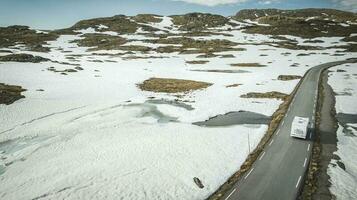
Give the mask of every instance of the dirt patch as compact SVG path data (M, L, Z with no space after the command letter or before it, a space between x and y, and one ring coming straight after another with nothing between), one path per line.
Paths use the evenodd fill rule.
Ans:
M238 87L243 84L230 84L232 85L227 85L226 88Z
M127 57L122 57L123 60L128 60L143 59L157 59L170 58L166 56L125 56Z
M306 40L302 43L324 43L324 41L320 40L316 40L318 39L314 40Z
M173 37L169 38L149 39L144 41L144 42L156 44L160 44L173 45L160 48L158 48L158 51L164 53L168 53L176 51L185 54L194 54L203 53L208 54L216 52L233 51L242 51L246 49L237 47L237 43L224 39L201 40L197 40L187 37Z
M274 91L270 92L262 93L255 92L251 92L240 96L243 98L266 98L275 99L286 100L289 95L287 95L287 94Z
M205 64L209 62L208 60L195 60L191 61L186 61L187 64Z
M222 54L224 55L219 55L220 58L234 58L236 57L232 54Z
M301 79L302 77L298 75L279 75L278 78L278 80L286 81L298 79Z
M231 66L236 67L264 67L267 65L258 64L260 63L233 63L235 64L230 64Z
M160 78L151 78L147 80L146 80L142 83L137 85L141 90L148 91L156 92L171 93L189 92L190 91L202 89L206 88L212 85L211 83L195 81L191 80L178 79Z
M25 98L25 96L20 93L24 91L27 91L20 86L10 85L9 85L2 83L0 83L0 104L2 104L9 105L18 100L22 98Z
M83 70L83 68L79 67L80 68L76 67L75 69L70 69L58 70L54 67L50 67L46 69L49 71L51 71L57 73L61 73L63 75L67 75L67 73L71 73L78 72L77 70Z
M202 72L206 72L221 73L251 73L251 72L243 70L220 70L216 69L208 70L200 70L196 69L198 70L191 70L189 71Z
M28 54L9 54L11 55L1 56L0 57L0 61L3 62L28 62L37 63L46 61L50 61L50 59L44 58L39 56L35 56Z
M80 39L72 41L72 43L77 43L79 47L80 46L85 47L91 47L93 48L88 49L93 51L98 50L107 50L118 49L118 47L126 43L126 39L118 36L114 36L102 34L94 34L90 33L92 34L85 34L80 37L85 37L82 39Z
M146 46L138 45L124 45L122 46L118 46L117 49L120 50L132 52L135 51L145 53L149 53L147 52L154 50L151 48Z
M211 53L208 53L204 54L196 56L196 58L208 58L219 57L219 55Z

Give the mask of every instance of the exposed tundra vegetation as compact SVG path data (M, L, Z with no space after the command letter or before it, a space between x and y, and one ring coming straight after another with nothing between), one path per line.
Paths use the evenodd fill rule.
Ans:
M263 65L258 63L235 63L231 64L231 66L236 67L264 67L267 65Z
M288 97L288 95L280 92L274 91L270 92L262 93L255 92L251 92L240 96L243 98L274 98L283 100Z
M39 32L35 30L30 29L28 26L9 26L7 27L0 27L0 48L9 47L15 47L21 45L25 46L25 49L33 51L44 52L48 52L49 48L48 47L44 47L44 45L48 41L52 41L58 38L58 35L54 33L50 32Z
M302 77L298 75L279 75L278 78L278 80L286 81L290 80L301 79Z
M37 199L48 193L54 199L77 199L78 195L101 199L104 195L120 199L207 199L227 180L231 186L240 174L247 172L281 121L287 109L297 82L312 67L324 63L356 57L356 21L354 13L315 9L307 10L283 11L273 10L247 10L230 17L203 13L190 13L185 15L165 16L146 14L131 16L119 15L81 21L66 29L42 31L19 26L0 28L0 53L0 78L2 82L21 86L27 89L26 98L9 106L1 103L0 144L7 144L14 152L0 150L0 196L4 198ZM215 116L242 111L246 113L252 113L268 117L269 122L256 122L251 126L235 123L223 123L213 128L193 125L197 122L203 122ZM2 84L16 94L9 102L21 97L22 88ZM339 70L346 79L355 76ZM341 95L348 95L353 91L347 88ZM25 144L18 152L16 144ZM222 198L222 193L212 197Z
M141 90L148 91L157 92L172 93L176 93L187 92L195 90L207 88L213 84L209 83L197 81L179 79L159 78L151 78L147 80L146 80L142 83L137 85Z
M21 53L19 54L11 54L3 56L0 56L0 62L28 62L37 63L46 61L50 61L50 59L41 57L39 56L34 56L30 54Z
M21 93L26 90L21 87L22 86L9 85L2 83L0 83L0 104L4 104L8 105L22 98L25 98L25 96L21 94Z

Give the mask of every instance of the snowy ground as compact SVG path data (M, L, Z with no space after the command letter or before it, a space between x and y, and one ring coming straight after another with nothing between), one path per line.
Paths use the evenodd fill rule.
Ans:
M332 56L338 49L315 51L314 55L300 57L296 55L307 51L282 49L269 46L252 44L267 41L276 41L266 36L245 34L238 30L228 31L233 37L226 36L194 37L196 39L224 39L251 44L241 45L246 51L225 52L220 54L233 54L236 58L207 58L208 64L190 65L186 61L197 60L197 54L151 53L165 58L157 58L126 60L119 56L96 56L70 42L80 36L62 36L56 41L48 43L52 49L50 53L40 53L12 50L42 56L58 61L79 64L84 70L66 76L46 70L52 66L59 70L74 67L64 64L47 62L38 64L9 62L0 64L0 79L2 83L20 85L28 90L23 94L27 97L7 106L0 104L0 174L0 199L32 199L36 198L53 199L121 199L205 199L238 170L248 154L248 144L247 139L249 134L252 149L256 146L267 129L267 125L240 125L216 128L195 127L192 122L201 121L217 115L233 111L245 110L270 115L277 109L281 101L273 99L244 99L239 96L248 92L264 92L275 91L290 93L299 80L285 81L276 80L279 75L302 75L311 67L320 63L343 59L356 56L348 52L343 56ZM150 98L172 100L177 99L174 95L140 91L136 85L151 77L188 79L213 83L210 87L183 95L181 100L195 108L190 110L172 105L145 103ZM238 70L229 64L236 63L258 63L268 65L261 68L241 68L245 73L221 73L193 71L191 70ZM172 21L166 17L163 22L151 26L178 33L177 29L167 29ZM313 45L329 46L343 38L325 38L327 42ZM144 35L120 35L127 38L141 40L148 39ZM198 177L205 187L200 190L193 181L193 177ZM72 54L81 54L75 62L65 57ZM119 50L95 52L116 54ZM227 88L226 85L243 84L236 88ZM91 29L79 31L79 34L96 31ZM299 67L288 67L294 63L299 63ZM169 122L165 119L177 119L177 122ZM287 52L292 54L285 56L281 54ZM99 59L104 62L92 62ZM268 56L257 56L264 53ZM300 43L305 40L298 38ZM140 45L146 44L139 41Z
M331 191L336 197L338 199L344 200L357 198L357 161L356 157L357 147L357 124L351 124L347 124L346 128L353 132L350 134L344 131L344 128L340 123L337 132L337 152L334 153L342 159L340 160L345 166L345 171L337 165L337 160L332 160L327 172L331 178ZM328 83L338 95L336 95L336 113L356 114L357 117L357 104L356 106L357 98L357 64L347 64L331 68L332 72L329 73ZM346 71L337 72L338 69Z

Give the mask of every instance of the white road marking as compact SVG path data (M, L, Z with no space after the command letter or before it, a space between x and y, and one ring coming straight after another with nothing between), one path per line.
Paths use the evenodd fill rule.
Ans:
M312 137L312 133L310 131L309 135L309 139L313 138Z
M314 117L315 118L313 114L312 116L312 121L314 121Z
M283 120L282 122L282 126L284 124L285 120Z
M264 153L260 156L259 160L261 160L264 156L266 152L262 152Z
M305 158L304 162L303 167L305 167L307 162L307 158Z
M254 169L253 167L245 177L244 179L248 179L247 178L251 173Z
M308 144L307 151L311 150L310 149L310 144Z
M301 180L301 176L299 176L299 178L296 184L296 188L297 188Z
M225 200L229 199L229 197L236 191L236 187L225 199Z
M273 143L274 139L273 138L269 144L270 147L272 143Z

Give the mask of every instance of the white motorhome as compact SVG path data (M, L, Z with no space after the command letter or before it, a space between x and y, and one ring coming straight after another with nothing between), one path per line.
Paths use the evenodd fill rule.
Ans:
M309 123L309 118L307 118L295 116L295 118L293 120L291 127L291 136L294 137L305 139L308 131Z

